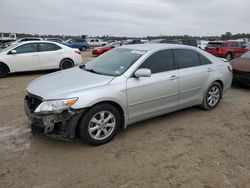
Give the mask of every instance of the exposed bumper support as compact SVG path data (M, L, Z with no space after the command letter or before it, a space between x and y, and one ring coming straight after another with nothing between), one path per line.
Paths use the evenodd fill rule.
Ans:
M26 100L24 101L24 105L25 111L27 116L31 122L31 128L33 133L36 134L42 134L57 138L71 138L75 137L76 130L77 124L79 120L82 115L86 110L87 109L76 110L70 109L66 110L59 114L39 114L31 113L28 107Z

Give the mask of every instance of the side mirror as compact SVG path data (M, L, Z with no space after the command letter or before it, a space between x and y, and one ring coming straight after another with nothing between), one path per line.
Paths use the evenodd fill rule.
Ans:
M17 53L16 50L11 50L10 53L12 54L16 54Z
M140 69L138 69L134 74L134 75L136 78L145 77L151 77L151 70L150 69L142 68Z

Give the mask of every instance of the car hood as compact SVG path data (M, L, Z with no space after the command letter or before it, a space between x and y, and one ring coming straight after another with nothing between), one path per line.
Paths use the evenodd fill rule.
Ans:
M78 67L75 67L70 69L56 72L39 78L31 82L26 89L28 93L41 97L46 100L49 99L56 99L72 97L78 97L73 95L79 92L108 84L115 77L97 74L85 71Z
M236 58L231 61L230 62L231 66L232 64L233 69L238 70L244 72L250 72L250 59L238 58Z

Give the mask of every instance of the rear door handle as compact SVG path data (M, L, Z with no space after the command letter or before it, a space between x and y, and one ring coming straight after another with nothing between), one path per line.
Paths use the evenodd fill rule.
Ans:
M33 57L38 56L40 55L37 54L32 55Z
M178 78L178 76L174 75L173 74L170 78L170 80L177 80Z
M207 72L212 72L214 70L212 68L208 68Z

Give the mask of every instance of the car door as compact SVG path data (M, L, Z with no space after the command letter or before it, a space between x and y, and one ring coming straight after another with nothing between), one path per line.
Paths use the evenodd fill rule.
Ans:
M179 79L180 87L179 104L180 108L183 108L191 106L200 104L202 99L203 99L204 87L208 84L206 84L209 79L210 75L214 71L212 65L213 64L210 64L208 60L204 60L205 57L200 54L194 50L188 49L175 49L174 51L175 61L178 67L179 71ZM203 58L203 62L201 65L201 58Z
M38 52L38 47L37 43L27 43L29 44L24 44L15 48L8 52L8 60L10 63L15 72L27 71L38 70L40 69L39 57Z
M59 46L55 44L51 43L39 43L39 53L40 65L41 69L55 69L59 68L60 61L63 59L63 49Z
M131 123L144 119L166 113L172 111L176 110L178 107L179 81L178 80L178 70L175 69L173 54L172 50L162 50L155 53L148 58L142 63L138 69L143 68L150 69L152 73L151 77L138 78L131 76L127 81L127 99L128 105L129 123Z

